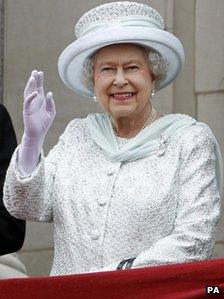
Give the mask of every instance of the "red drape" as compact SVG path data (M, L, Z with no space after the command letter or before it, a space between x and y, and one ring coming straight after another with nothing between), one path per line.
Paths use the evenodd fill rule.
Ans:
M150 299L148 298L157 299L189 299L218 297L219 298L224 298L224 259L215 259L213 260L167 265L137 269L125 270L106 272L53 277L43 277L16 279L0 280L0 299L53 299L57 298L64 299L72 298L105 299ZM210 294L206 294L206 286L210 286Z

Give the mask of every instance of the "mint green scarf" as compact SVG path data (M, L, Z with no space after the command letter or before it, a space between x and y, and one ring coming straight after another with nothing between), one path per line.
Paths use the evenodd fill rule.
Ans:
M133 161L138 159L156 154L160 150L161 144L159 137L162 135L165 142L169 142L171 135L189 126L196 124L198 122L191 117L183 114L170 114L156 120L119 149L117 138L114 133L109 114L102 114L96 113L87 115L87 125L93 139L98 145L112 160L116 162ZM216 165L217 181L220 195L222 194L223 184L223 168L222 157L220 149L214 134L211 132L216 145L216 155L217 161ZM200 123L206 126L211 131L206 124Z

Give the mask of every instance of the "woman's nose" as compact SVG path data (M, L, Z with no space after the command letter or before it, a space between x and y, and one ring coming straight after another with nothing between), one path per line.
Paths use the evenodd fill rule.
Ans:
M122 86L128 83L128 81L123 71L124 70L118 70L115 76L114 83L114 85L121 86Z

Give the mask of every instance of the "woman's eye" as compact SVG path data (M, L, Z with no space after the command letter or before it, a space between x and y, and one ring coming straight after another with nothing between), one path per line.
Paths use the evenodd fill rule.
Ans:
M130 70L134 69L138 69L138 67L136 66L129 66L128 69L132 69Z
M107 71L113 69L109 67L106 67L101 70L103 71Z

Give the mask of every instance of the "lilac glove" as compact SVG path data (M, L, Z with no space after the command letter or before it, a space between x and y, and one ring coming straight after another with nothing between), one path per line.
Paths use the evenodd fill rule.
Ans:
M45 97L43 85L43 80L44 76L43 72L34 70L32 72L24 91L23 117L24 125L24 132L21 143L18 153L18 166L21 173L26 175L30 173L34 170L38 163L40 154L46 134L50 127L54 119L56 114L54 100L51 92L47 93L46 97Z

